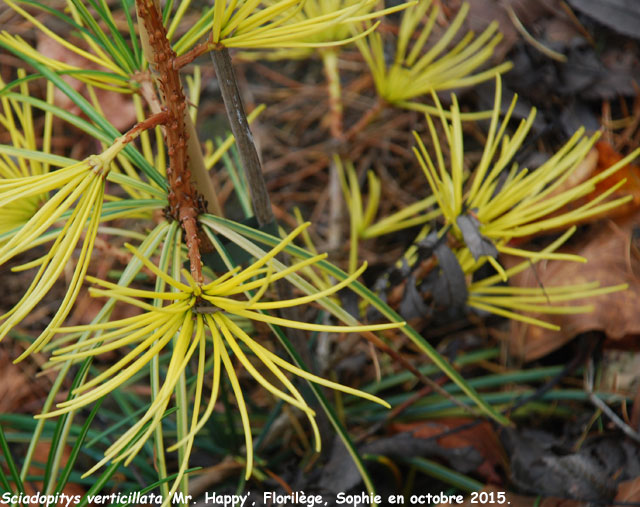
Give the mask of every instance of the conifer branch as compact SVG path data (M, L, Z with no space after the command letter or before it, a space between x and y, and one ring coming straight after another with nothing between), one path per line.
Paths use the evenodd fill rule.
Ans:
M169 182L169 213L174 219L179 221L184 231L190 264L191 274L196 282L203 283L202 266L198 233L197 216L207 211L204 199L191 182L191 174L188 163L188 136L185 121L186 100L182 87L178 70L174 66L176 55L170 45L161 15L153 0L137 0L137 11L146 32L146 40L153 56L155 68L160 77L158 83L168 116L165 125L165 134L169 160L167 175Z

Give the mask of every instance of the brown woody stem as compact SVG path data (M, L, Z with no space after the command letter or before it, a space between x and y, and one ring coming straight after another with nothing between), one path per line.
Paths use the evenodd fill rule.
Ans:
M198 57L208 52L217 47L216 43L212 42L212 36L210 36L209 40L206 42L198 44L192 48L192 49L180 56L175 59L173 64L175 69L180 69L193 61Z
M150 129L162 124L166 122L169 116L168 111L161 111L154 114L142 121L136 124L128 131L124 135L125 141L128 143L138 137L142 131Z
M275 218L273 213L260 162L246 116L237 85L228 49L223 47L211 52L211 56L218 80L233 135L234 135L241 161L246 173L248 184L251 191L251 196L254 214L260 226L273 222Z
M187 142L188 164L195 186L206 201L207 205L207 211L215 215L223 216L223 212L217 196L218 193L209 172L206 168L202 151L196 130L190 115L186 110L184 116L187 135ZM153 113L161 111L162 106L159 100L154 87L153 80L149 72L139 72L135 79L140 83L140 93L147 103ZM146 30L142 26L140 30L146 34ZM148 40L148 36L146 38L142 40ZM174 68L178 68L174 63ZM151 54L148 58L152 58Z
M145 32L147 54L151 53L156 71L160 77L158 82L167 115L165 126L165 135L169 161L167 176L169 183L169 214L179 222L184 230L190 264L191 275L198 284L203 283L202 266L198 233L197 216L207 211L204 200L192 184L188 161L187 141L188 135L185 123L186 101L183 91L178 70L172 65L177 56L170 45L160 12L154 0L136 0L137 13L142 22Z

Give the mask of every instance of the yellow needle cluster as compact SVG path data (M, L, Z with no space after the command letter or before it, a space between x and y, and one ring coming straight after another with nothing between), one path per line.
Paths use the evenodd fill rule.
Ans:
M46 113L42 134L36 131L34 124L31 105L27 102L22 103L15 99L2 95L0 99L0 124L10 136L10 145L0 145L0 181L32 175L41 175L49 172L50 163L49 159L54 158L50 153L52 125L52 113ZM29 219L48 198L47 192L26 197L0 208L0 246L4 241L5 233L26 223ZM20 87L20 94L29 98L29 90L26 82L21 82ZM53 87L50 83L47 89L47 103L51 103L53 99ZM19 69L17 76L21 79L25 77L24 69ZM0 77L0 89L6 85ZM42 140L38 142L40 135Z
M439 12L438 7L430 0L424 0L406 9L403 15L397 40L395 57L391 65L387 65L382 37L378 32L373 32L365 39L358 39L357 44L371 71L379 96L387 102L403 107L432 113L436 112L435 108L411 100L432 92L469 86L485 81L502 72L507 70L512 66L508 62L474 74L491 56L494 48L502 37L497 31L497 23L493 23L481 34L476 38L470 31L452 49L450 46L460 29L469 9L468 4L463 4L455 18L436 42L429 46L428 42L432 34ZM428 11L429 15L422 29L418 30L420 24Z
M91 295L109 297L138 307L144 311L139 316L103 323L57 329L65 333L92 332L94 337L56 349L52 361L80 360L110 351L131 348L120 360L75 390L74 398L59 404L58 409L41 417L49 417L75 410L102 397L129 379L172 343L171 357L163 384L146 414L107 450L104 458L92 471L110 460L131 460L160 423L170 401L178 380L192 357L197 356L198 369L195 399L190 430L173 448L191 445L196 434L212 414L217 399L222 367L226 372L236 398L245 433L247 456L247 478L251 473L253 462L251 428L246 404L232 361L232 355L266 390L305 413L312 427L319 448L319 433L314 418L315 414L285 374L290 373L331 388L362 397L387 406L386 402L372 395L332 382L309 373L276 355L246 333L231 317L238 317L280 326L314 331L347 332L374 331L400 327L403 323L347 326L310 324L270 315L264 311L310 303L331 295L353 282L364 270L364 266L347 279L329 288L310 295L286 300L261 301L271 284L327 257L319 255L296 263L279 271L271 261L309 224L303 224L286 237L280 244L245 269L236 268L200 287L184 269L183 274L188 283L184 283L171 277L145 258L134 247L128 247L147 268L171 287L172 291L160 292L123 287L91 277L87 279L103 288L91 288ZM200 414L206 356L213 354L212 390L210 398L204 412ZM282 388L276 386L262 375L248 358L248 352L257 357L279 382ZM152 301L166 301L165 306L155 306Z
M0 247L0 266L36 245L54 241L44 256L12 269L19 270L38 268L31 284L19 302L8 312L0 317L0 340L15 326L20 323L49 292L66 267L78 245L81 244L80 252L66 293L56 313L45 329L17 360L22 360L30 353L39 351L50 340L69 313L77 297L87 270L101 217L101 213L104 196L104 181L113 160L130 140L121 137L102 153L51 172L0 179L0 217L5 210L11 210L22 202L55 193L27 218L2 235ZM59 229L51 229L58 225Z
M495 285L544 259L585 262L580 256L555 252L575 230L574 224L627 202L631 196L607 200L623 183L624 179L588 202L573 207L569 205L593 192L597 184L622 168L640 154L640 149L595 176L575 186L565 184L590 151L598 136L585 137L582 128L541 166L532 171L518 166L513 159L528 134L535 117L535 109L523 120L510 137L505 132L516 103L516 96L500 123L501 83L499 76L496 80L495 100L487 140L480 160L469 173L465 167L461 114L454 95L448 116L444 112L437 96L433 96L451 160L447 164L432 117L426 116L436 160L430 154L419 136L415 134L418 146L414 151L427 179L447 230L463 245L469 241L461 224L475 223L476 237L491 244L496 252L524 257L527 261L505 271L493 255L474 252L468 246L456 249L455 253L465 275L473 273L485 262L490 262L497 271L496 275L470 284L468 304L482 310L552 329L558 328L539 319L534 319L515 312L576 313L590 311L590 306L556 306L556 302L586 298L624 289L625 285L601 288L595 283L562 287L522 289ZM511 239L525 237L541 232L570 228L564 235L542 251L532 251L508 245Z
M478 232L491 241L500 252L530 258L539 258L538 253L507 246L510 239L528 236L542 231L568 227L580 221L628 201L631 196L605 201L624 181L620 182L590 201L573 209L565 209L566 205L594 191L595 185L623 167L640 154L639 149L599 174L574 187L562 188L565 182L578 167L598 138L597 134L587 138L581 129L555 154L534 171L518 167L513 158L525 139L535 117L535 109L522 121L512 136L505 135L505 130L516 103L515 96L501 124L499 120L501 97L501 81L497 77L494 107L487 140L480 160L472 171L469 183L464 165L464 147L460 111L454 95L450 112L451 120L447 119L438 99L434 96L450 154L450 168L446 164L434 124L429 116L427 120L435 152L435 163L422 141L415 133L418 146L414 150L446 223L458 239L463 240L459 218L470 213L478 223ZM567 260L580 260L576 256L570 257L549 253L545 258L561 258ZM506 180L500 177L506 169ZM496 270L501 271L499 265L495 263Z
M259 55L268 59L291 58L300 58L307 57L316 48L335 46L336 43L330 41L340 41L340 45L362 38L371 32L377 25L370 27L363 31L358 29L358 25L364 21L380 18L385 15L404 9L417 2L408 2L384 9L376 9L376 3L362 0L307 0L299 4L289 12L284 12L285 26L294 26L299 23L306 23L314 19L323 19L336 13L349 13L340 23L327 24L320 29L310 30L300 42L303 43L291 48L271 51ZM279 2L272 0L263 0L263 4L271 7ZM256 57L256 53L245 53L250 58Z

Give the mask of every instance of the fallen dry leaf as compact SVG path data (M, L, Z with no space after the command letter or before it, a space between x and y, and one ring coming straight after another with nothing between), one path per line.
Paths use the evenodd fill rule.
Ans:
M620 340L626 336L640 333L640 251L635 237L637 225L640 221L640 210L615 220L609 220L598 225L579 242L563 251L582 256L588 260L587 264L555 261L541 262L535 266L536 273L530 268L510 280L514 286L526 287L570 285L598 281L602 287L628 283L629 289L587 300L577 300L565 303L569 305L593 305L593 312L585 314L537 316L560 326L561 331L552 331L535 326L513 321L510 343L511 352L526 361L541 357L562 346L578 334L586 331L599 330L612 340Z
M437 439L436 443L444 449L458 449L472 447L483 456L484 460L475 471L487 481L496 484L502 484L502 479L497 469L508 469L508 460L503 447L491 424L487 422L480 422L469 428L455 432ZM416 439L427 439L447 432L458 427L473 422L468 418L448 418L435 421L419 422L403 424L398 423L391 426L392 431L399 433L406 432L411 432Z
M0 413L8 413L14 411L32 397L31 386L28 380L22 373L20 367L11 363L9 355L3 347L0 351Z
M40 375L39 365L46 360L39 354L35 355L31 361L25 361L13 365L12 360L19 356L25 349L17 344L6 342L0 345L0 413L23 413L39 409L41 402L46 396L53 381L51 373Z
M617 495L615 499L616 502L624 502L630 504L636 504L640 503L640 477L635 477L637 478L631 480L620 483L618 487L618 491Z
M608 202L631 195L633 200L596 215L591 216L577 224L592 223L600 219L621 217L631 213L640 208L640 167L634 164L627 164L612 175L596 184L594 190L581 198L571 202L545 218L557 216L578 208L587 204L620 182L624 181L604 202ZM624 158L607 141L599 141L595 145L560 186L548 195L548 199L559 195L574 188L608 169ZM529 236L512 240L511 247L526 243L536 236ZM547 235L550 231L544 231Z
M630 195L634 198L629 202L612 210L608 213L608 217L621 216L632 212L640 206L640 166L633 164L628 164L622 168L608 178L602 181L596 185L596 189L587 198L592 199L599 195L621 181L626 180L624 184L611 196L611 199L618 198L626 195ZM598 152L598 161L596 170L596 174L617 163L623 158L607 141L599 141L595 146Z

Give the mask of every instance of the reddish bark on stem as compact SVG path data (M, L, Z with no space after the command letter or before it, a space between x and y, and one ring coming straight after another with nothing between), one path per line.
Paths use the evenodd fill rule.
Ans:
M177 57L170 45L161 15L153 0L136 0L138 13L148 34L148 40L154 55L154 66L161 77L158 81L160 90L164 100L167 114L165 125L166 144L168 148L169 166L167 170L169 185L169 215L179 221L183 229L189 257L191 275L197 283L201 284L203 280L197 219L200 214L206 212L206 203L191 183L191 175L188 167L187 136L184 120L186 101L183 91L178 70L174 64Z
M174 68L178 70L192 62L198 57L214 49L219 49L223 46L217 43L214 43L211 35L208 41L203 43L198 44L192 48L192 49L180 56L176 57L173 63Z
M140 132L164 124L167 120L169 116L168 112L164 109L163 111L156 113L142 121L134 125L125 135L125 141L128 143L138 136Z

